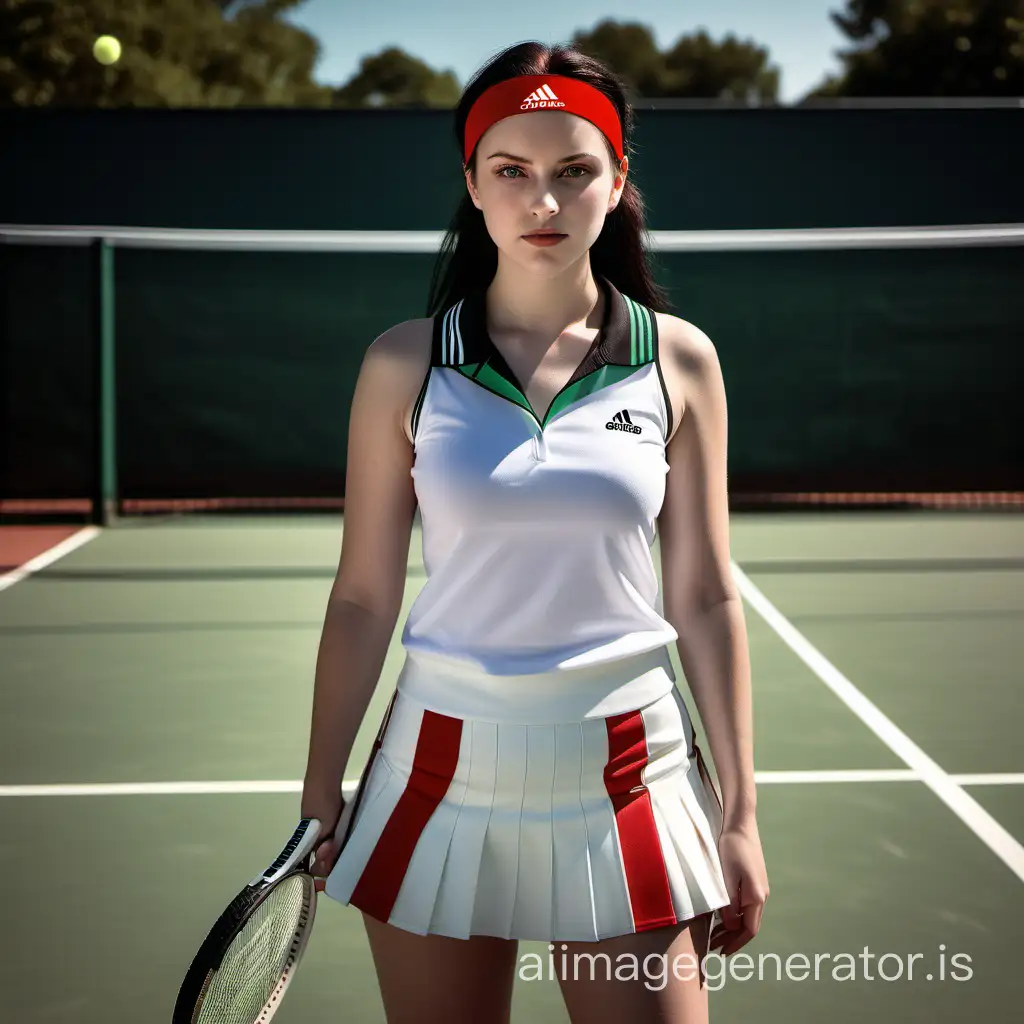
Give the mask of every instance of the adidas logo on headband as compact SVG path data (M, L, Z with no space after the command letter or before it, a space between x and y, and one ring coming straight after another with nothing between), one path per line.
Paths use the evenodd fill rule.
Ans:
M526 97L519 109L524 111L540 109L564 107L564 103L560 100L550 87L546 83Z

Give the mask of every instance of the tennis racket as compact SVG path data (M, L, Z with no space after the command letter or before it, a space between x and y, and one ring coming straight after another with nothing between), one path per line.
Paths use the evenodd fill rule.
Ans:
M266 870L249 882L220 915L196 954L180 987L171 1024L267 1024L276 1013L306 948L314 920L317 896L311 869L322 825L316 818L303 818L285 847ZM342 835L342 849L347 842L396 698L396 693L390 700L353 799L344 806L334 833Z
M272 1019L304 953L315 915L316 893L310 869L322 824L315 818L303 818L282 851L269 867L245 886L221 914L200 947L180 987L172 1019L173 1024L264 1024Z

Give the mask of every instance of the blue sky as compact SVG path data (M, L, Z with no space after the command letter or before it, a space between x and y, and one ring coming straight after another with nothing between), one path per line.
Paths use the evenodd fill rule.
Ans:
M551 43L568 40L576 29L590 28L607 17L650 25L660 48L665 49L681 35L705 28L715 40L732 33L768 48L772 62L782 68L780 98L785 103L799 98L839 65L832 52L849 44L832 23L827 13L846 9L846 0L635 0L617 5L581 0L545 0L541 3L495 3L485 0L341 0L308 0L288 18L308 29L323 43L323 53L316 76L324 84L341 84L357 71L361 57L393 45L406 50L437 69L452 69L462 84L491 54L525 38Z

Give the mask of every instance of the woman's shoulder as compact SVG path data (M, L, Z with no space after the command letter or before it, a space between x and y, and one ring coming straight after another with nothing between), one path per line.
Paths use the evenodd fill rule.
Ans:
M718 366L717 352L713 343L706 333L693 323L672 314L659 312L655 314L658 330L658 362L670 403L673 426L669 439L675 435L688 403L708 376L708 370Z
M433 334L434 318L428 317L403 321L388 328L372 342L368 351L369 356L398 363L421 360L429 362Z
M366 354L367 363L372 364L388 378L388 400L395 403L406 438L412 444L411 415L431 362L434 322L434 318L428 317L403 321L387 329L372 342Z
M658 312L655 314L658 327L659 347L662 351L662 358L670 360L675 364L697 368L701 362L715 357L716 353L714 344L705 332L691 322L669 313Z

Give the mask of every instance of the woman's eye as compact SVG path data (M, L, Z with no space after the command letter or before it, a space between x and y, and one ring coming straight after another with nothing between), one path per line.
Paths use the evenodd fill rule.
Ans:
M562 175L573 180L578 180L590 173L589 169L580 165L571 165L563 170ZM506 165L501 167L496 171L497 175L512 180L522 176L521 168L514 165ZM516 172L513 176L505 172Z

